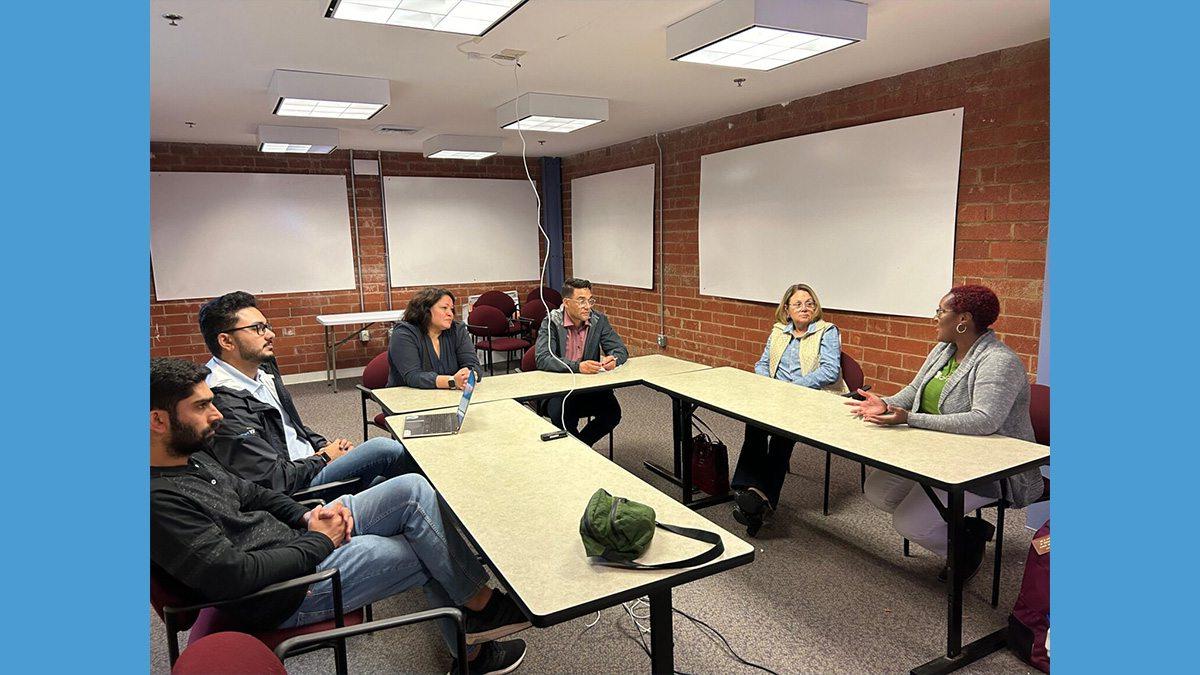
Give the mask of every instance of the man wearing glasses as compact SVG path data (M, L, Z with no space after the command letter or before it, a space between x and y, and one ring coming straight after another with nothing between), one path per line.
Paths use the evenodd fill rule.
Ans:
M591 375L614 369L628 359L628 350L603 313L595 309L596 302L589 280L573 278L566 280L562 288L563 306L551 311L543 321L537 337L536 360L539 369L554 372L572 372ZM611 432L620 423L621 411L619 403L611 390L569 393L564 412L564 396L549 399L547 411L551 421L590 446ZM582 430L578 430L579 420L585 417L593 418Z
M211 453L223 465L246 480L288 494L310 487L353 478L361 479L354 491L366 489L374 483L418 470L401 443L386 437L375 437L357 446L342 438L330 441L303 424L278 370L273 345L275 334L250 293L238 291L213 299L202 306L199 313L200 330L213 357L206 365L212 373L205 380L214 393L214 404L225 418L215 437Z

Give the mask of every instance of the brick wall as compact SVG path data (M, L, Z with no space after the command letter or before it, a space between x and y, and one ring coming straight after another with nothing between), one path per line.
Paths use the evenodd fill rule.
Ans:
M659 331L659 291L599 285L594 292L634 353L659 352L710 364L750 368L760 354L773 318L773 305L699 295L698 216L701 155L788 137L959 107L965 108L953 283L981 283L992 287L1000 297L1003 315L995 327L1006 343L1021 355L1031 376L1036 373L1049 209L1049 41L1040 41L748 112L658 135L662 148L662 229L667 348L660 351L655 341ZM882 393L892 393L910 381L934 342L932 320L834 311L825 314L843 330L843 349L862 364L868 382ZM659 151L652 136L563 158L564 252L570 274L570 181L583 176L658 162ZM930 298L931 315L937 299Z
M275 347L283 374L325 370L323 330L314 317L322 314L389 309L379 176L355 176L355 180L361 257L361 280L364 302L360 308L358 288L342 291L277 294L259 296L261 310L278 332ZM265 154L250 146L167 143L151 143L151 171L204 171L272 173L349 174L349 151L336 151L328 155L301 155ZM174 356L202 362L211 357L198 331L197 314L203 299L156 302L151 276L150 301L150 333L151 357ZM526 176L519 157L495 157L475 162L452 160L428 160L415 153L382 153L383 175L522 179ZM338 350L338 368L361 366L387 348L386 332L375 325L369 344L353 340ZM461 303L469 295L497 288L525 291L537 284L528 281L449 285ZM393 309L403 309L417 288L390 288ZM540 181L540 166L536 160L530 160L530 169L535 181ZM374 159L376 154L356 151L355 158ZM358 327L348 326L338 329L344 335ZM347 179L347 197L352 196Z

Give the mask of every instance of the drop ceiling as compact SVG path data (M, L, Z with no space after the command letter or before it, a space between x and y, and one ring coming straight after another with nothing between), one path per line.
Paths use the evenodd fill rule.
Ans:
M565 156L754 109L1046 38L1049 33L1049 0L872 0L870 4L866 41L769 72L670 61L665 57L665 27L711 5L716 0L531 0L477 41L468 36L324 18L329 0L153 0L150 4L151 84L151 140L256 145L258 124L289 124L289 119L273 116L268 85L276 68L384 78L390 81L391 104L369 121L304 119L305 125L338 127L341 148L421 152L423 141L438 134L504 136L502 155L519 155L522 147L517 132L497 129L495 108L525 92L542 92L606 98L611 102L609 120L569 134L526 132L529 156ZM468 57L465 51L491 55L506 49L522 50L521 67ZM380 125L420 128L414 135L382 134L373 129ZM175 28L159 17L166 12L184 16ZM742 87L735 86L734 78L747 78Z

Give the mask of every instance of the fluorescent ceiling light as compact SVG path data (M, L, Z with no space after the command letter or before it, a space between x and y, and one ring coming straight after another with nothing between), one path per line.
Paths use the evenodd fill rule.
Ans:
M527 0L332 0L325 17L479 36L484 34L523 4Z
M567 133L608 120L609 107L608 99L538 93L528 93L497 107L497 122L502 129L559 133Z
M269 90L276 101L273 113L282 116L309 117L362 120L371 118L390 103L390 82L385 79L285 70L276 70L273 74Z
M759 70L771 70L866 39L867 4L847 0L723 0L717 4L667 27L667 53L671 60Z
M263 152L273 152L327 154L337 147L339 139L339 130L330 128L290 127L286 126L260 125L258 129L259 150Z
M427 139L423 145L424 156L428 158L479 160L496 154L500 151L504 139L500 137L467 136L459 135L439 135Z

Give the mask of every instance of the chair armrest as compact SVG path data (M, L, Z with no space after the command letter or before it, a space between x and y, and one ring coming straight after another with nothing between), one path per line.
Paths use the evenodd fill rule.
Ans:
M851 391L840 395L843 397L848 398L860 401L865 401L866 397L859 394L855 391ZM860 388L864 391L868 391L871 389L871 385L865 385Z
M462 674L467 674L466 643L465 627L461 611L452 607L442 607L390 618L367 622L361 624L311 633L290 638L279 644L274 651L276 656L282 661L291 652L316 644L413 624L445 618L454 620L458 649L458 660Z
M355 384L356 388L364 399L369 398L382 406L382 402L376 397L373 390L368 388L361 384Z
M163 607L164 614L171 614L186 613L208 608L216 608L253 599L281 591L308 585L329 579L336 579L335 584L339 596L336 601L340 606L340 571L336 568L332 568L269 585L255 592L236 598L219 601L200 603L183 607Z
M360 481L359 477L355 477L344 480L331 482L302 489L295 492L290 495L294 500L299 501L303 498L315 498L315 495L328 491L337 490ZM338 496L347 492L342 491Z

